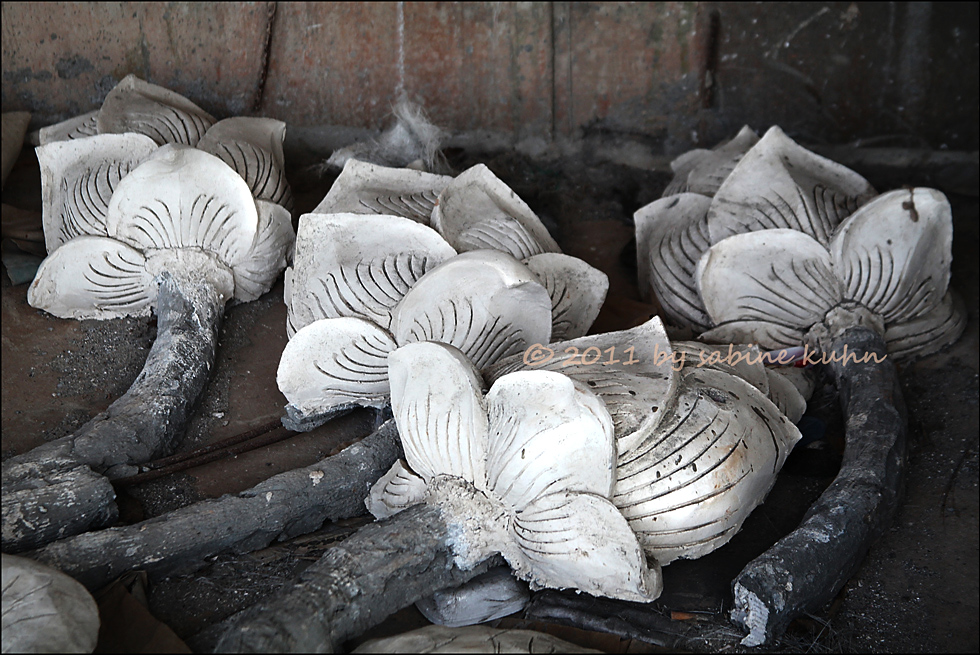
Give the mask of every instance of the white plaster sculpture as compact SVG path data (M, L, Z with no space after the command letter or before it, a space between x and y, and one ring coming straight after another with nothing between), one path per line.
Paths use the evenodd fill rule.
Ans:
M40 145L45 145L49 143L98 135L98 118L100 111L98 109L40 129L38 135Z
M736 136L710 150L704 149L695 149L685 153L671 162L671 167L675 175L663 193L663 198L687 192L713 197L722 184L745 154L760 140L758 136L749 126L743 126Z
M60 571L27 558L2 554L2 653L90 653L96 647L100 624L99 612L95 600L80 583Z
M96 220L72 222L72 229L93 229L60 245L45 259L28 291L28 303L60 317L101 319L148 314L156 296L155 276L164 270L179 279L207 280L222 299L252 300L268 290L285 265L292 242L292 228L287 211L272 203L253 199L250 190L240 176L214 156L186 146L170 145L160 148L117 183L106 208L104 224ZM54 235L66 233L50 221ZM62 212L61 217L72 216L71 209ZM60 142L46 147L63 147ZM72 196L63 197L70 203Z
M439 195L452 180L450 176L437 175L407 168L394 168L368 163L352 158L347 161L342 171L321 203L313 210L313 214L326 214L343 213L393 215L410 219L429 226L432 212Z
M426 619L435 624L451 627L458 627L482 623L513 614L524 609L530 599L530 593L527 584L514 578L509 568L503 566L494 568L474 578L460 587L442 590L425 599L416 602L416 606Z
M383 478L372 489L367 505L383 517L420 502L435 504L465 525L453 544L458 567L468 568L499 551L521 579L528 580L533 588L572 588L603 596L643 602L655 599L662 589L658 569L650 569L631 529L611 501L615 483L616 449L612 420L601 401L587 386L550 371L523 371L500 377L484 397L482 376L462 352L445 344L423 342L405 345L389 355L392 405L405 453L405 463L396 464L396 475Z
M584 648L547 634L529 630L492 628L484 626L473 626L465 628L451 628L436 625L429 626L391 637L368 641L356 648L353 653L484 653L488 654L507 653L597 653L602 651Z
M319 416L351 403L377 407L387 402L387 354L401 344L430 340L452 344L483 365L549 340L551 329L551 302L549 296L527 268L504 252L480 251L450 257L451 248L443 242L433 241L434 232L424 226L399 217L370 217L351 215L304 216L328 233L349 235L335 251L331 245L308 254L305 242L298 246L297 263L310 261L311 274L302 282L315 300L304 304L317 312L297 330L283 352L277 376L279 387L290 403L286 411L297 416ZM347 229L366 219L382 221L404 237L390 243L410 247L404 252L383 244L389 251L377 250L382 231ZM297 304L299 272L293 271L289 306ZM379 255L364 259L361 246ZM441 257L446 259L426 272L429 260L436 264ZM306 320L297 311L294 326ZM304 228L301 220L301 233L319 233ZM412 249L410 237L414 236L416 247ZM324 292L315 296L317 286Z
M545 252L561 252L559 248L539 219L523 200L484 165L479 163L458 176L444 188L432 215L432 224L454 248L461 252L486 248L504 251L521 260Z
M97 119L99 134L136 132L149 136L159 145L174 143L195 146L209 128L215 123L215 119L195 104L182 96L161 86L148 83L130 74L117 84L104 100Z
M535 275L548 292L552 302L552 340L559 341L585 335L595 320L605 299L609 284L608 278L604 273L575 257L559 253L542 253L525 259L525 264Z

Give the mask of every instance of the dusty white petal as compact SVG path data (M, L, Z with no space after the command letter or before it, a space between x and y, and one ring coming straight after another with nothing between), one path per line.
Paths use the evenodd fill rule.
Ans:
M214 253L227 265L233 267L247 259L257 232L258 220L256 205L249 189L242 178L217 157L196 149L183 146L167 145L156 150L151 157L138 166L118 184L109 204L106 226L109 235L140 249L198 247Z
M134 132L147 135L159 145L174 143L195 146L215 120L199 107L179 94L159 86L145 82L134 75L127 75L106 97L97 120L99 133L119 133Z
M765 394L769 394L769 379L763 361L763 353L757 346L748 344L733 344L713 345L687 341L674 341L672 345L676 353L682 354L685 367L710 368L741 377Z
M495 251L477 251L461 254L446 261L430 271L415 284L396 307L392 315L392 331L399 345L419 341L438 341L456 346L480 369L501 358L524 351L531 344L549 342L551 331L551 298L528 268L506 253Z
M888 325L884 336L888 349L889 357L905 360L933 353L956 341L963 332L967 323L967 315L960 300L948 291L941 301L932 311L905 322L898 322Z
M478 489L486 489L486 467L488 428L487 410L482 394L482 378L469 360L457 349L440 343L422 342L405 345L392 352L388 357L392 409L408 465L426 481L439 474L456 476L474 484Z
M896 190L881 195L865 205L841 225L830 246L836 272L843 284L844 299L856 301L883 317L886 323L909 320L930 311L939 304L947 289L950 275L952 236L952 218L949 203L943 194L933 189L918 188L911 190Z
M552 340L562 340L585 336L601 309L609 284L606 274L575 257L558 253L543 253L529 258L525 264L535 275L548 292L552 302Z
M584 384L602 399L614 423L614 431L619 449L624 449L654 429L662 414L661 409L674 392L676 373L684 363L673 350L658 316L641 325L627 330L588 336L550 345L545 349L535 349L506 358L484 370L484 376L491 384L505 374L528 369L543 369L561 373Z
M781 374L781 370L794 370L803 371L804 369L785 368L777 370L766 368L765 371L769 379L767 396L791 422L795 424L799 422L806 410L807 405L805 397L789 378Z
M711 325L698 291L694 276L698 261L709 246L706 216L711 200L705 196L691 193L684 193L655 201L634 213L640 290L646 299L657 298L670 319L676 324L693 327L700 331Z
M608 498L613 488L616 453L612 420L602 401L584 385L560 374L548 371L522 371L503 376L494 383L486 397L489 419L489 437L486 487L506 505L520 511L538 497L565 491L591 493Z
M408 291L426 272L455 255L455 251L435 230L408 219L396 216L346 214L304 214L299 221L293 270L291 274L287 323L288 330L295 331L312 320L345 316L359 316L386 328L390 327L392 310Z
M80 583L60 571L27 558L2 554L2 653L91 653L96 646L100 624L98 607L94 599Z
M707 219L711 242L716 243L731 235L767 229L784 228L802 231L824 245L828 244L834 231L841 221L874 196L876 192L864 178L843 166L809 151L796 144L777 126L773 126L758 143L747 152L715 194Z
M663 197L684 193L695 193L710 197L714 195L747 151L759 141L758 135L748 126L744 126L734 138L710 150L700 149L692 150L671 162L671 167L676 175L663 193Z
M605 497L582 493L571 493L563 491L537 498L523 510L515 515L511 531L520 551L508 560L519 576L530 581L533 587L574 588L593 595L647 603L657 598L663 589L659 569L648 569L646 559L635 535L625 519Z
M196 248L175 248L171 249L150 250L145 253L147 272L154 277L165 271L169 272L175 279L192 284L205 280L215 289L223 302L233 298L235 291L235 280L232 270L224 264L213 254Z
M80 236L66 243L43 261L28 291L28 304L62 318L101 319L149 315L156 296L156 289L152 274L146 270L146 259L141 252L112 239L93 236Z
M41 128L38 135L40 145L46 145L54 142L93 136L99 134L97 122L100 111L98 109L66 120L59 123Z
M388 353L396 347L388 332L365 320L356 318L336 318L317 321L299 330L286 345L281 358L277 374L277 386L290 403L304 414L320 414L344 405L354 404L372 407L381 407L387 402L389 390L387 360Z
M497 566L456 588L442 590L425 599L416 602L416 606L426 619L435 624L456 627L472 625L493 620L523 610L530 600L530 594L527 583L516 580L507 566Z
M426 488L425 481L406 466L403 460L398 459L388 472L373 485L365 501L366 507L377 520L387 518L409 507L424 501Z
M256 199L265 200L279 205L291 212L294 202L292 192L286 178L283 149L286 127L284 122L269 118L247 117L233 117L219 121L209 128L195 147L218 157L232 168L245 180Z
M751 341L766 349L777 349L802 345L807 332L806 328L779 325L774 323L760 320L761 321L733 321L716 327L701 334L699 338L709 343L722 344L734 343Z
M438 204L438 222L433 223L453 246L460 252L481 249L493 249L507 252L521 260L543 252L560 252L560 249L536 215L516 194L483 164L478 164L456 177L440 194Z
M679 557L698 558L727 542L737 532L747 515L764 500L791 448L800 437L798 430L769 399L742 378L706 368L685 370L676 397L658 431L619 458L614 502L626 517L647 553L663 565Z
M736 235L712 246L699 261L696 277L705 306L714 324L719 327L736 322L745 327L757 322L805 332L810 326L823 320L825 314L842 300L840 284L833 272L830 253L813 239L799 231L780 229ZM734 341L772 347L764 338L770 334L742 334ZM788 345L801 345L799 341Z
M484 653L491 655L502 653L597 653L602 651L584 648L545 633L529 630L494 628L487 626L471 626L459 628L451 628L438 625L431 625L391 637L371 640L359 645L352 653Z
M794 366L779 366L775 368L767 368L767 372L770 376L770 387L772 387L772 377L778 375L791 383L796 389L804 401L809 400L816 386L816 377L812 370L806 368Z
M246 259L234 266L235 288L235 297L242 301L254 300L270 290L279 275L285 268L295 241L290 214L282 205L257 199L256 204L258 220L258 228L253 245Z
M106 236L106 217L110 200L121 179L158 147L148 136L130 133L126 134L111 134L57 141L36 148L41 173L42 215L46 248L50 254L68 240L81 235Z
M437 175L411 169L380 166L355 159L349 159L324 199L312 212L320 214L347 213L397 215L429 226L432 212L439 195L453 178L447 176Z

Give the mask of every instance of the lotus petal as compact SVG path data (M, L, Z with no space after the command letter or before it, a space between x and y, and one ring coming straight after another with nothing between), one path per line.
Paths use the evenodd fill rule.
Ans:
M732 235L759 230L785 228L799 230L827 246L834 231L841 221L877 194L866 180L849 169L800 147L777 126L773 126L758 143L747 152L716 193L707 217L709 239L714 244Z
M93 598L80 583L58 570L27 558L2 554L2 653L91 653L97 644L100 623L98 606Z
M931 311L904 322L900 322L888 325L884 337L887 344L889 356L902 360L907 360L936 352L956 341L963 332L967 324L967 315L960 300L948 291L939 304Z
M426 484L424 480L409 469L403 460L398 459L390 470L373 485L365 502L369 511L377 520L387 518L411 506L423 502L425 498Z
M405 345L392 352L388 357L392 409L408 465L427 482L436 475L445 474L461 477L482 489L486 488L486 468L488 429L487 411L482 394L483 379L467 358L457 349L442 343L421 342Z
M127 75L105 98L97 120L99 134L135 132L149 136L160 146L173 142L194 147L216 120L199 107L179 94L159 86L142 81L134 75Z
M390 325L393 308L425 273L457 254L435 230L410 220L394 216L348 214L307 214L300 217L294 266L289 275L289 290L285 298L288 309L287 330L290 334L314 320L344 316L357 316L370 320L387 329Z
M812 395L816 385L816 381L815 376L811 370L806 368L794 366L780 366L777 368L767 368L767 373L770 377L770 387L772 390L772 378L776 375L789 381L796 389L805 402L809 400Z
M145 257L141 252L112 239L93 236L80 236L66 243L43 261L28 291L28 304L62 318L91 319L105 319L129 316L148 316L156 296L156 289L152 274L147 271Z
M600 311L609 286L608 277L602 272L578 258L558 253L543 253L529 258L525 264L535 275L548 292L552 302L552 340L563 340L579 337L586 334Z
M456 177L441 193L431 222L459 252L482 249L502 250L521 260L543 252L560 252L560 249L536 215L516 194L484 165L478 164Z
M158 148L150 138L139 134L124 134L111 134L57 141L36 148L41 174L42 196L42 216L47 252L53 252L66 241L81 235L107 236L106 217L110 200L121 179Z
M291 212L294 202L292 192L286 179L283 149L286 127L284 122L268 118L244 117L233 117L219 121L209 128L197 144L196 148L215 155L227 164L245 180L256 199L265 200L279 205Z
M44 127L39 130L38 136L40 145L45 145L55 142L94 136L98 134L98 118L100 111L98 109L55 124Z
M538 369L561 373L585 385L602 399L614 423L614 432L620 452L656 428L662 414L660 410L674 393L676 373L683 363L674 354L659 317L655 317L642 325L628 330L588 336L553 344L544 349L511 356L485 369L484 376L491 384L506 374L521 370Z
M452 628L436 625L431 625L391 637L370 640L360 645L353 652L358 653L484 653L491 655L502 653L597 653L602 651L584 648L545 633L528 630L493 628L486 626L471 626L459 628Z
M945 195L932 189L917 188L910 190L896 190L881 195L860 209L841 225L830 246L835 269L843 284L844 299L856 301L884 318L886 323L906 321L930 311L939 304L947 290L951 267L952 225L951 209Z
M764 394L769 394L769 379L763 361L763 354L758 347L750 344L733 344L715 345L686 341L674 341L672 345L676 353L683 354L685 367L709 368L740 377L751 384Z
M794 443L800 439L799 430L757 389L739 377L706 368L684 370L677 394L657 432L649 435L634 449L619 456L614 502L629 522L648 555L664 565L679 557L697 558L726 543L737 532L747 515L765 498Z
M711 150L700 149L692 150L671 162L671 167L676 175L663 193L663 197L686 193L693 193L713 197L741 159L759 140L758 135L746 124L733 139L717 146Z
M256 203L258 222L258 228L253 245L246 259L234 267L235 289L235 297L239 300L247 302L256 299L269 291L285 267L292 252L295 239L289 212L281 205L257 199Z
M453 627L472 625L493 620L523 610L530 600L530 595L527 584L516 579L507 566L497 566L458 587L440 591L425 599L416 602L416 606L426 619L435 624Z
M430 224L431 215L439 195L451 181L451 177L433 174L406 168L394 168L367 163L356 159L349 159L324 199L312 212L318 214L348 213L359 214L377 214L401 216L426 225Z
M521 512L535 499L549 494L575 492L611 497L616 456L612 421L602 401L584 385L560 374L547 371L522 371L503 376L494 383L486 397L489 419L489 437L486 487L476 481L477 488L488 488L507 505Z
M803 394L789 378L781 374L781 370L765 369L768 379L768 397L785 416L794 424L798 423L806 411L807 403ZM805 369L784 369L802 371Z
M529 269L506 253L495 251L477 251L459 255L444 262L425 275L409 290L392 314L392 331L399 345L419 341L436 341L456 346L480 369L501 358L524 351L529 345L549 342L551 330L551 298Z
M626 520L606 498L590 494L559 491L536 499L514 517L510 532L521 549L507 560L518 574L529 579L533 588L547 587L562 588L572 587L590 594L638 602L648 602L658 597L663 589L659 568L648 569L645 556Z
M791 347L800 345L803 341L806 331L796 327L785 326L765 321L732 321L702 333L699 337L707 342L718 344L725 344L746 341L752 341L761 345L766 348L774 349Z
M357 318L335 318L316 321L298 331L287 344L282 355L277 374L278 387L292 406L304 414L321 414L346 405L354 404L371 407L382 407L388 400L389 390L387 356L396 346L389 333L370 322Z
M684 193L656 201L638 210L634 215L636 230L638 269L641 294L648 300L655 295L670 319L680 325L691 326L700 331L710 327L711 323L700 297L694 277L698 261L709 246L706 216L711 200L703 195Z
M800 345L804 334L811 326L823 320L826 313L841 301L840 284L833 272L830 253L813 239L796 230L776 229L733 236L711 247L700 260L696 274L700 291L709 315L717 328L711 332L711 337L737 336L730 341L757 344L768 349ZM774 340L779 335L790 335L789 343ZM756 324L760 324L766 328L759 331ZM730 332L717 330L727 326Z
M182 146L169 145L160 148L147 160L137 167L118 184L109 204L106 225L109 235L142 250L165 248L197 247L214 253L227 265L233 268L248 259L258 228L257 209L249 188L242 178L218 158L199 150Z

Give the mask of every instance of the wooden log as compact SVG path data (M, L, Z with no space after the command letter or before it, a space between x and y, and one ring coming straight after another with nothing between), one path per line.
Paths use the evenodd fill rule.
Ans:
M732 618L750 631L741 644L757 646L781 635L790 621L805 612L815 610L833 598L856 571L871 545L884 533L898 507L905 477L907 417L895 368L887 357L884 339L866 327L850 327L833 340L830 351L840 358L845 352L855 354L857 361L836 361L831 365L836 379L845 418L846 442L840 473L809 510L798 528L747 565L733 582L735 602ZM858 363L868 354L874 354L881 360Z
M334 456L308 467L296 469L274 476L254 487L238 494L202 501L140 523L83 534L48 545L25 555L63 571L94 591L128 571L140 568L156 579L179 573L186 573L204 566L206 557L230 550L246 552L263 548L277 539L285 539L317 530L325 521L357 516L366 512L364 501L370 488L403 453L394 420L389 420L373 433Z
M87 484L77 489L64 483L69 473L83 466L111 478L134 474L137 470L135 465L172 452L207 381L214 361L224 302L209 283L180 284L167 273L162 273L157 300L158 334L140 374L125 394L71 435L52 441L4 462L2 469L3 522L2 531L2 550L11 553L37 547L58 535L64 537L104 527L114 520L118 510L112 507L99 508L99 503L114 504L114 494L107 496L105 484ZM45 524L44 514L56 506L77 506L85 511L57 513L62 523L42 532L36 532L34 526ZM16 492L28 487L36 489L43 502ZM45 492L40 491L56 479L58 484ZM81 479L92 480L88 474L79 474ZM54 465L62 472L55 476Z
M454 565L453 534L460 529L439 507L422 504L407 509L384 521L365 526L346 540L328 550L319 560L303 572L298 581L273 598L261 602L225 621L226 626L215 652L336 652L345 641L363 633L397 611L444 588L462 584L503 561L499 556L493 556L466 571Z

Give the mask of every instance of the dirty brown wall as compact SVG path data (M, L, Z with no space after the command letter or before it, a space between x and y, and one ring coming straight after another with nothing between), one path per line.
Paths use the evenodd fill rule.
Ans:
M239 114L269 115L303 127L325 124L378 128L388 120L392 103L402 93L426 106L434 121L455 132L489 132L516 140L611 135L637 140L667 155L724 138L746 123L760 131L775 123L807 143L838 143L864 138L881 144L976 150L978 137L978 3L673 3L566 2L366 3L2 3L2 108L33 111L35 127L97 108L111 87L129 72L182 93L219 118Z

